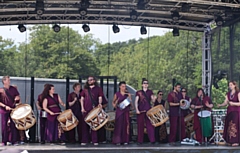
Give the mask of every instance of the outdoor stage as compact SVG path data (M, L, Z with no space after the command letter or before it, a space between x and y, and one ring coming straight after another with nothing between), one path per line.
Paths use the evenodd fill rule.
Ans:
M84 146L79 145L81 144L68 144L63 146L59 145L55 145L43 144L45 145L37 144L27 144L20 146L12 146L0 147L1 150L6 149L22 149L26 150L30 153L38 153L42 152L47 153L53 153L51 152L58 153L75 153L79 152L84 153L93 153L91 152L98 153L151 153L187 153L185 152L194 153L235 153L240 152L240 147L220 146L213 145L205 146L193 146L187 145L175 146L171 146L168 144L146 144L138 145L135 143L124 146L122 146L124 145L118 146L111 144L101 144L98 146L94 146L91 144Z

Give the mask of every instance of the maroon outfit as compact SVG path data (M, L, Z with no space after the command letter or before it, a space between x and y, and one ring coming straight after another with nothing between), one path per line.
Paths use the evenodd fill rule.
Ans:
M86 112L86 113L83 114L83 117L84 119L93 108L94 107L98 106L99 102L97 98L105 96L103 94L102 88L97 86L93 86L95 87L89 89L85 89L81 92L81 96L84 97L83 105ZM90 141L90 132L91 134L91 139L93 143L98 143L99 141L98 137L98 133L97 131L89 130L90 129L89 125L85 122L83 122L82 127L82 143L89 143ZM92 103L88 90L90 90L91 95L94 102Z
M9 141L14 144L15 143L18 141L19 141L19 132L15 126L14 122L13 121L10 116L11 111L7 111L5 108L1 107L0 110L1 115L1 119L2 137L2 144L3 142L6 146L6 143ZM11 86L10 85L9 89L3 88L7 91L4 93L1 93L0 96L0 100L3 104L12 108L15 108L16 101L14 101L15 97L20 95L19 94L19 93L15 87ZM8 125L7 123L10 118L10 133L8 130ZM8 92L10 96L9 97L6 93L7 92Z
M238 143L239 145L240 141L240 107L238 106L231 106L229 105L227 109L227 114L225 119L224 132L223 137L227 143L234 144L234 143ZM230 91L227 94L228 100L235 103L239 103L238 94L240 92L235 92L232 96Z
M114 144L121 143L129 143L130 133L130 117L129 113L130 109L130 105L123 109L122 111L118 106L116 109L115 123L113 137L113 142ZM118 100L118 104L119 104L124 101L124 100L128 98L128 94L122 95L119 91L118 93L117 91L116 96Z
M73 92L68 95L68 102L72 102L75 98L77 98L76 102L71 106L68 107L72 110L72 111L74 115L75 115L79 122L76 128L72 129L73 130L68 131L69 141L72 142L76 142L75 136L76 138L75 131L76 129L78 133L78 141L81 142L82 134L82 125L84 121L83 118L81 111L80 98L81 100L80 93L76 94L77 93Z
M187 110L181 110L183 114L183 117L185 117L191 113L190 109L185 109ZM184 97L186 98L182 98L190 102L190 97L186 96Z
M156 142L160 142L164 143L168 142L168 138L166 125L165 123L157 127L155 127L155 136ZM154 104L154 106L161 105L164 107L165 107L165 102L166 101L162 100L159 102L158 102L157 98Z
M196 140L199 142L203 142L204 141L202 137L202 133L200 120L198 114L201 110L202 109L194 109L194 123L193 128L195 132L196 136ZM211 97L206 96L204 97L203 98L202 103L199 97L196 97L192 100L191 105L200 106L203 104L203 106L202 110L206 110L211 111L211 109L207 107L206 106L206 102L210 103L208 104L213 104L211 99L209 98ZM213 123L213 120L212 121ZM213 127L213 124L212 125Z
M65 141L65 136L60 127L59 128L59 123L57 119L58 114L56 115L52 115L48 114L47 117L46 135L46 137L47 141L52 142L57 142L59 140L63 141L64 139ZM47 108L54 113L60 113L61 111L61 109L59 105L58 94L53 94L53 97L50 96L50 95L46 98L48 103L47 104Z
M143 91L144 92L143 90L140 90L136 92L136 96L140 97L139 98L138 105L138 109L140 112L140 114L137 114L137 118L138 132L138 140L136 140L140 143L143 143L144 133L144 127L145 129L144 123L146 126L146 127L148 135L150 142L155 142L155 132L154 127L151 123L146 114L146 113L150 108L151 110L151 105L149 100L151 100L151 97L153 94L152 90L148 90L145 92L147 96L144 95ZM146 99L146 96L149 97Z
M45 137L46 130L47 118L43 117L42 116L42 111L44 111L42 105L41 106L39 102L39 106L41 107L40 114L40 130L41 142L44 142L46 140ZM38 97L37 101L40 102L41 100L41 94L39 94Z
M170 128L169 141L170 143L178 141L177 140L177 139L181 141L182 139L184 139L186 136L185 128L185 124L182 110L180 110L179 104L178 106L169 106L169 112L170 124ZM182 94L178 92L177 93L173 91L168 94L168 102L177 103L179 103L182 98ZM180 130L181 128L181 140L180 140Z

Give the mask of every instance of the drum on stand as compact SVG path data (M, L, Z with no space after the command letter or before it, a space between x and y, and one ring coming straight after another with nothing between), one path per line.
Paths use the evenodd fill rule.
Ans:
M64 111L57 117L58 122L59 120L60 125L64 131L69 131L76 127L77 126L79 122L78 120L72 112L72 110L70 109L68 109Z
M211 112L206 110L202 110L204 111L200 111L198 114L200 122L202 128L203 134L204 137L208 137L212 135L212 123L211 116Z
M36 118L33 111L32 110L31 106L28 104L22 104L18 105L16 108L15 107L12 111L10 115L12 119L15 124L16 128L19 130L26 130L32 127L36 122Z
M154 107L149 110L148 110L146 114L149 119L154 127L160 126L161 125L165 123L169 118L167 113L165 109L162 105L158 105Z
M105 125L108 121L110 117L109 116L103 109L99 107L96 107L92 109L85 118L85 122L89 125L92 130L96 131L98 130Z
M192 114L188 114L184 119L185 124L186 134L188 138L191 138L191 136L194 131L193 127L194 121L193 117L194 119L194 113L190 113Z

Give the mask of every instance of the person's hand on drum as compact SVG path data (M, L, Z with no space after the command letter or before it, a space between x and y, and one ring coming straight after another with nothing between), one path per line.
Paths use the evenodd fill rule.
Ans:
M12 108L8 106L5 106L5 109L8 110L12 110Z
M55 113L51 112L50 111L50 115L55 115Z
M98 107L102 108L102 104L99 103Z
M136 110L136 114L140 114L140 112L137 108Z
M81 110L82 113L86 113L85 109L83 107Z

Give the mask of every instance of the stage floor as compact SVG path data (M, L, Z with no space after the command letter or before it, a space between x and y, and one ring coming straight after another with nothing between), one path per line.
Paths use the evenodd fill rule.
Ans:
M240 152L240 147L220 146L215 145L203 146L193 146L187 145L175 146L171 146L168 144L144 144L138 145L134 143L127 145L122 145L118 146L111 144L100 144L97 146L95 146L91 144L84 146L79 145L81 144L68 144L61 146L62 145L38 144L30 143L32 144L27 144L19 146L6 146L0 147L0 150L11 149L21 149L26 150L30 153L44 153L42 152L49 153L53 153L51 152L60 153L75 153L79 152L84 153L160 153L158 152L167 153L187 153L185 152L194 153L210 153L208 152L217 153L236 153Z

